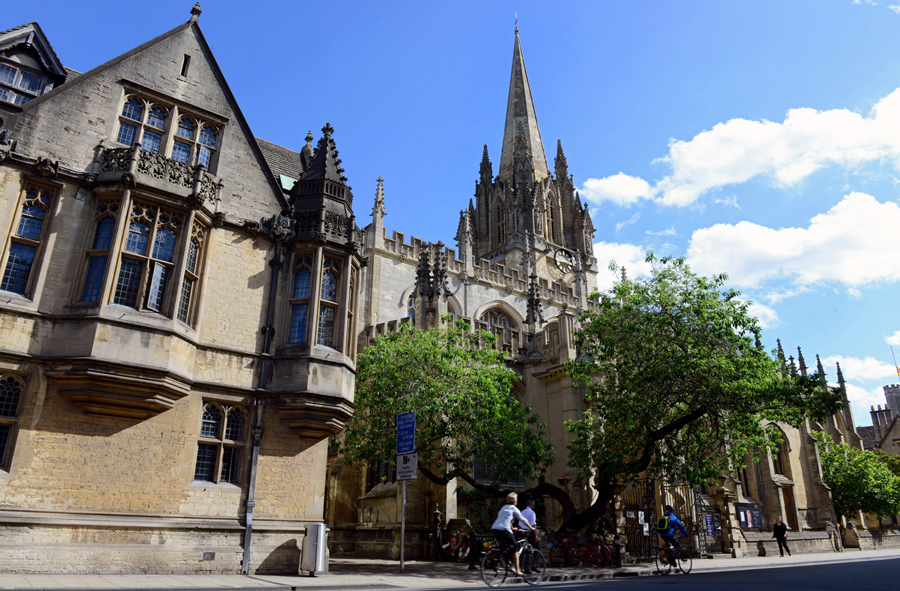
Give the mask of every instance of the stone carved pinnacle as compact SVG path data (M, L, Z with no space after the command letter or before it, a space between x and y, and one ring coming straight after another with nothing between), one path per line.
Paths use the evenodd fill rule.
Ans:
M487 144L485 144L483 150L483 155L480 167L480 178L482 183L490 183L493 177L492 168L492 164L489 158Z
M562 149L561 140L558 139L557 150L557 154L555 160L555 172L557 180L568 179L568 173L567 160Z
M330 139L331 135L334 133L334 128L331 126L330 122L326 122L326 123L321 130L324 135L326 139Z
M839 362L836 362L837 370L838 383L841 388L845 388L845 383L843 374Z
M306 141L308 146L312 147L312 142L314 139L314 137L310 130L305 138L305 142Z
M791 377L797 377L798 374L794 358L793 356L789 356L789 361L790 373Z
M800 347L798 345L798 359L799 369L802 376L807 377L807 367Z
M529 286L526 317L525 322L530 325L535 324L541 325L545 322L542 313L541 303L538 291L537 280L537 276L533 270L529 277Z
M819 355L820 354L816 354L817 364L817 372L820 376L824 383L825 377L825 371Z
M200 3L199 2L195 3L195 4L191 10L191 14L194 19L198 19L202 12L202 11L200 7Z
M434 255L435 264L432 276L432 295L442 297L445 299L453 294L449 289L447 282L447 256L443 244L440 240L434 247L436 251Z
M377 214L382 216L386 215L385 209L383 187L384 178L381 175L377 180L377 185L373 210L373 216Z

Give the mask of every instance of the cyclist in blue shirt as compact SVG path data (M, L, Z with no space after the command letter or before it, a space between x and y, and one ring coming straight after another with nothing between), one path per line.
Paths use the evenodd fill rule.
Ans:
M670 505L664 506L665 514L669 519L669 528L664 532L659 532L660 537L669 545L673 547L671 555L673 561L679 557L682 549L676 537L676 527L680 530L683 536L687 538L688 534L682 523L674 513L674 508Z

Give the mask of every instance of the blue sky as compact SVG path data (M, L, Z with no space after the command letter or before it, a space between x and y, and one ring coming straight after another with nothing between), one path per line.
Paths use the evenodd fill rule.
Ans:
M695 270L707 274L724 272L755 306L769 349L779 336L789 354L801 346L808 364L820 353L831 381L835 380L834 361L841 361L858 425L871 424L868 405L884 403L881 385L898 382L889 345L900 353L900 186L900 0L543 2L254 2L204 1L200 24L255 135L297 150L329 120L354 193L358 223L368 224L377 177L384 176L388 229L452 245L460 211L472 197L484 143L498 169L511 62L515 11L546 153L552 158L560 138L577 185L590 204L597 232L595 250L603 269L611 257L633 274L646 273L643 251L687 256ZM187 20L192 3L51 2L4 5L2 28L38 20L65 65L83 72ZM612 279L604 270L601 288Z

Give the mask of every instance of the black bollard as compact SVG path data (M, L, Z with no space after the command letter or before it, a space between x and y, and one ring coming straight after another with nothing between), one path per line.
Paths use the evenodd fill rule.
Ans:
M615 567L617 568L621 567L621 544L620 537L617 533L614 537L614 545L613 562Z
M481 545L476 544L476 534L474 529L471 529L469 535L469 563L468 570L476 570L479 568L482 551Z

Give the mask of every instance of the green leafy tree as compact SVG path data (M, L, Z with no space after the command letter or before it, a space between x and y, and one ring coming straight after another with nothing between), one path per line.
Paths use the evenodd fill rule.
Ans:
M588 409L580 420L566 424L574 438L569 447L569 464L591 479L599 494L596 503L583 512L568 511L565 527L579 528L599 518L619 486L643 474L695 484L735 471L745 458L777 443L777 433L762 426L776 420L798 427L806 417L821 419L841 408L842 392L826 388L823 376L792 376L759 345L760 327L749 311L750 303L739 298L739 292L726 288L726 275L703 277L693 273L683 258L657 258L649 252L646 260L654 266L650 278L620 281L607 293L590 296L596 305L582 316L579 337L581 356L568 367L575 382L588 386Z
M416 448L419 472L437 484L445 484L457 476L477 488L500 494L499 484L520 478L536 479L554 460L552 448L545 440L545 427L527 406L520 403L512 392L518 377L506 364L504 352L491 348L496 338L485 330L470 330L466 323L458 322L451 327L415 330L403 323L397 333L375 338L374 344L363 351L358 359L355 397L356 411L344 430L342 449L349 459L374 462L395 460L395 418L398 413L416 411ZM475 461L479 461L479 479L475 478ZM497 486L484 484L491 479Z
M818 432L814 434L819 446L824 481L831 489L835 510L842 515L850 516L861 511L873 515L880 520L890 516L900 514L900 479L892 469L896 465L891 458L879 450L875 451L852 449L845 443L836 444L826 433Z

